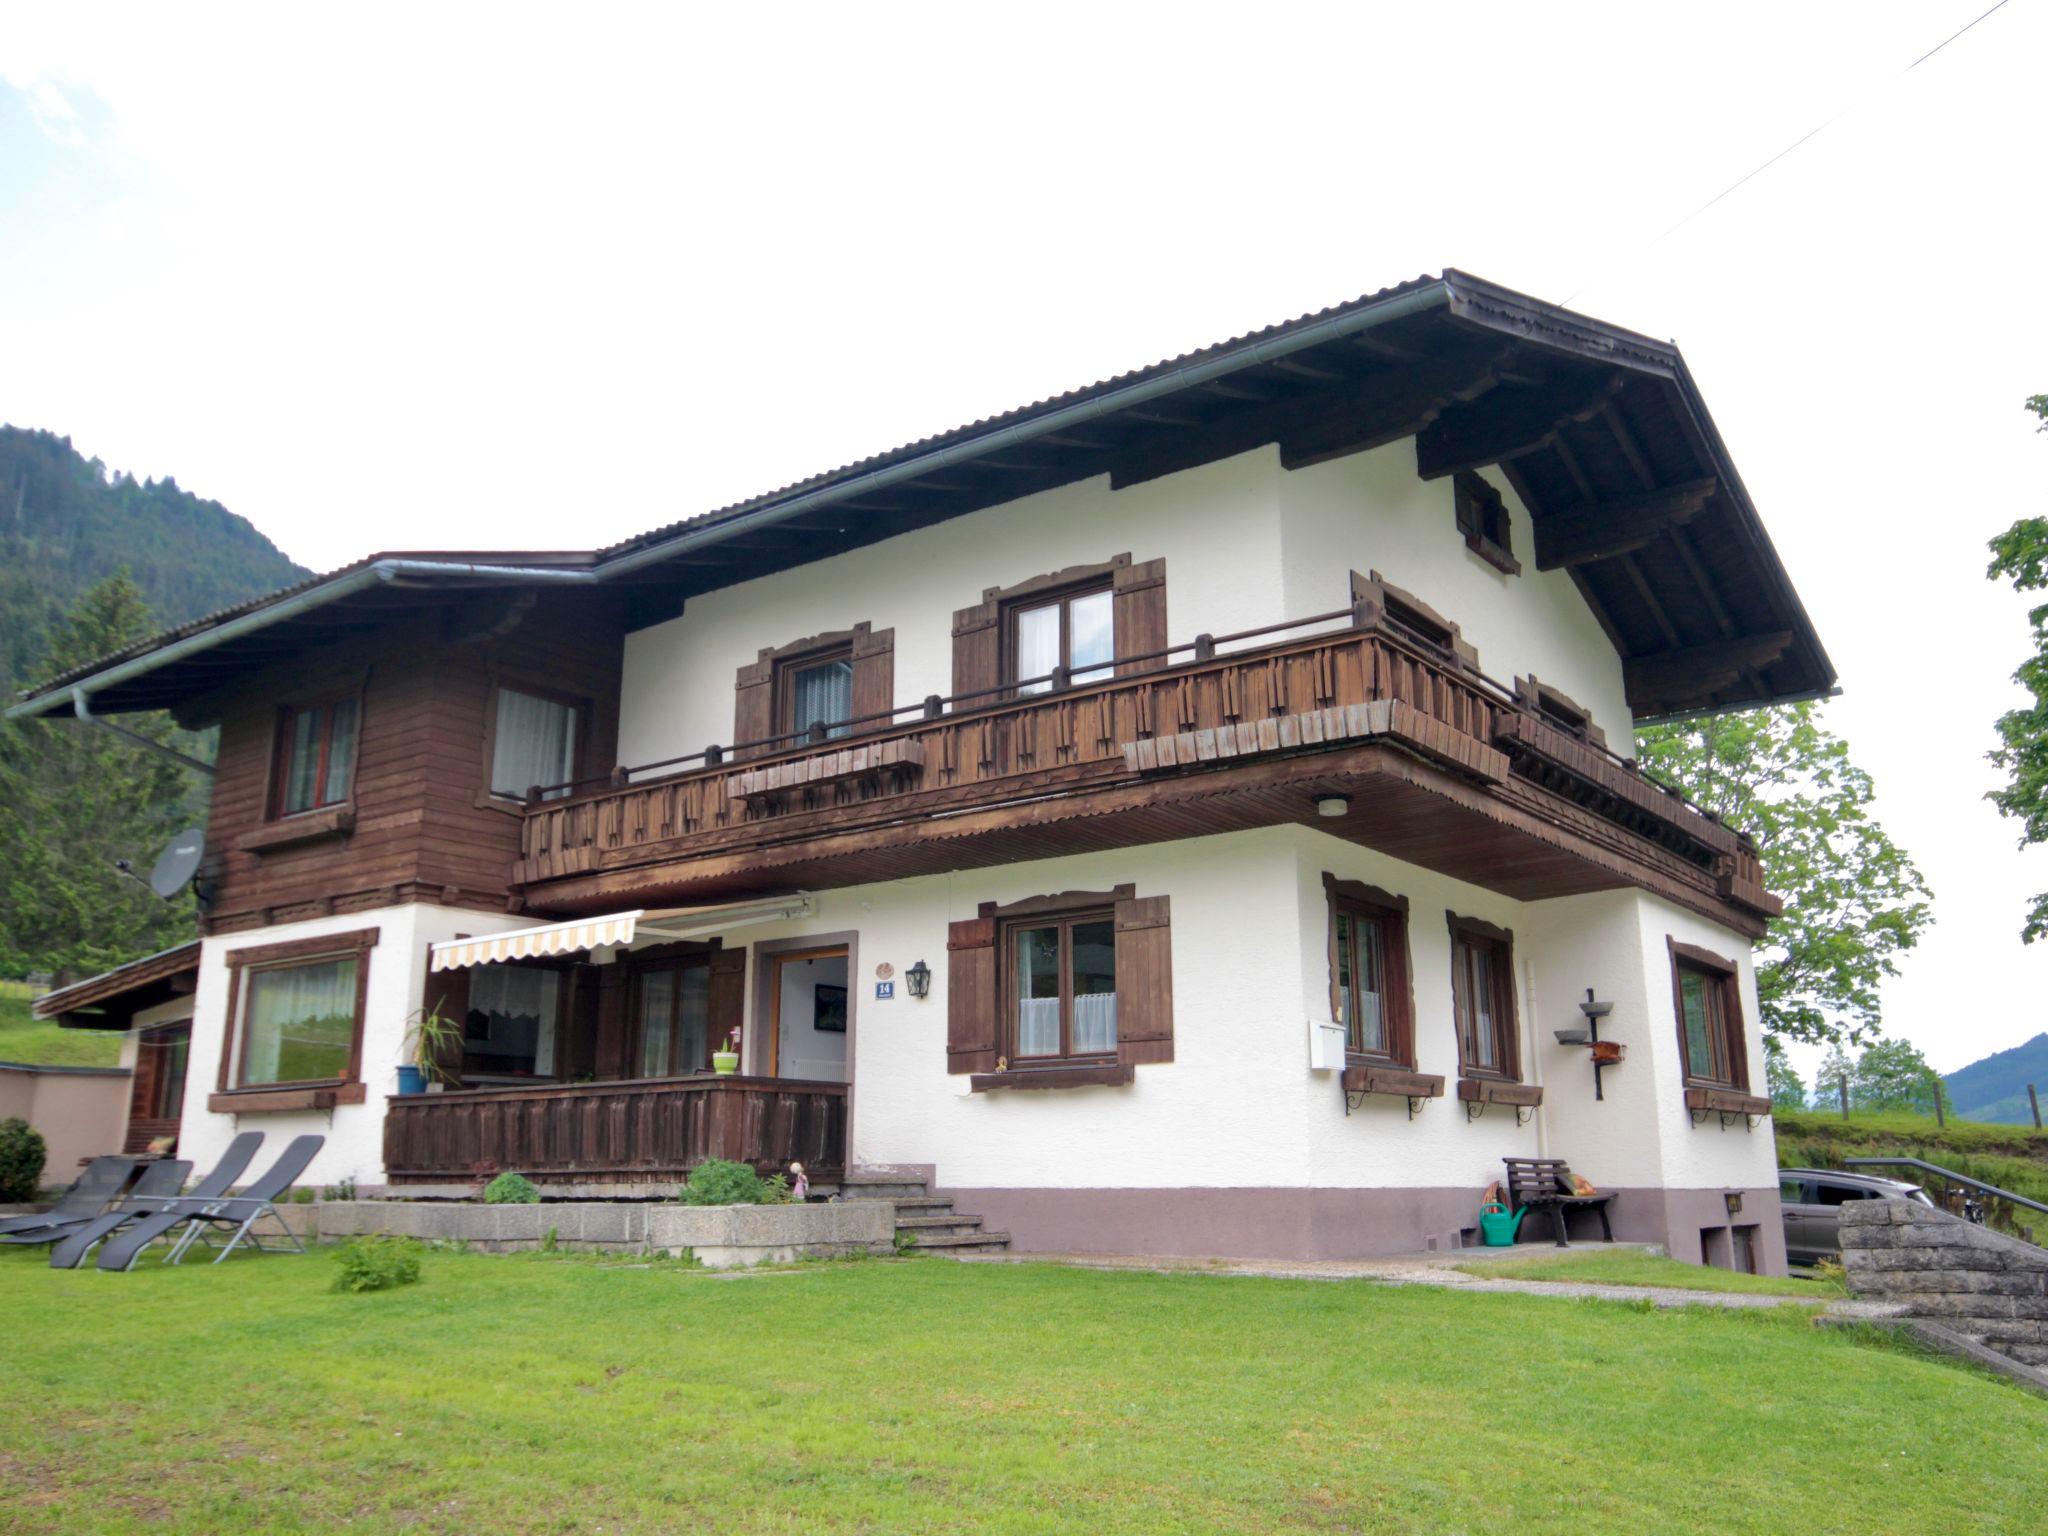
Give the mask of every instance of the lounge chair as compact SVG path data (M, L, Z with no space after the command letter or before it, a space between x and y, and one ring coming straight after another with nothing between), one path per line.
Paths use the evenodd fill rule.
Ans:
M93 1247L122 1229L161 1219L164 1213L205 1199L224 1195L246 1168L264 1138L262 1132L243 1132L234 1137L211 1172L188 1196L153 1200L148 1208L124 1208L112 1210L69 1233L52 1249L51 1267L76 1268Z
M135 1170L134 1157L109 1155L95 1158L53 1207L43 1212L0 1219L0 1240L42 1241L48 1239L24 1236L47 1227L76 1225L100 1214L128 1183Z
M54 1223L28 1231L0 1236L0 1242L22 1245L54 1244L97 1221L125 1217L136 1212L156 1209L165 1199L178 1197L193 1166L187 1161L164 1159L148 1163L138 1180L110 1209L94 1211L78 1218Z
M138 1220L108 1240L99 1252L98 1265L102 1270L119 1271L131 1268L145 1246L181 1225L186 1226L165 1261L176 1264L195 1241L205 1241L204 1234L209 1227L228 1227L233 1234L215 1262L225 1259L246 1236L258 1251L268 1251L250 1228L265 1215L275 1220L295 1251L304 1254L303 1245L276 1211L273 1202L287 1192L324 1145L325 1136L308 1133L293 1140L270 1168L236 1197L217 1195L179 1201L162 1213Z

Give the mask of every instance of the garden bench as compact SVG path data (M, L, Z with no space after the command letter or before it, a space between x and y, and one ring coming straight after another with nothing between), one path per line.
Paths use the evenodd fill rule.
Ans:
M1575 1192L1571 1173L1563 1159L1505 1157L1509 1203L1517 1213L1527 1207L1544 1211L1550 1218L1557 1247L1570 1247L1566 1231L1566 1212L1576 1208L1592 1209L1598 1216L1605 1241L1612 1243L1613 1235L1607 1207L1614 1197L1610 1194L1581 1195Z

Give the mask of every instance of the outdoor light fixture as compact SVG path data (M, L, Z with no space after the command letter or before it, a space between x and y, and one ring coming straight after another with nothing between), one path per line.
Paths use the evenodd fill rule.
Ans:
M932 973L927 964L921 959L905 972L905 980L910 997L921 1000L927 996Z
M1332 819L1344 817L1349 811L1349 798L1340 794L1319 797L1316 802L1316 810L1320 817Z

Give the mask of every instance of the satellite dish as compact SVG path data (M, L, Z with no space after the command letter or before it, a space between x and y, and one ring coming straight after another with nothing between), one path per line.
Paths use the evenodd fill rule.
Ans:
M166 900L174 899L195 876L204 853L204 834L201 828L191 828L179 834L160 856L153 867L149 882L156 895Z

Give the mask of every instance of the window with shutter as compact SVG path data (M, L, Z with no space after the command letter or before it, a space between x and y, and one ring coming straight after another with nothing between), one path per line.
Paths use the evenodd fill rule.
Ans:
M1073 686L1159 666L1166 660L1156 654L1166 647L1165 559L1134 564L1127 552L1100 564L1069 567L1006 587L985 589L981 602L954 613L953 694L963 709L995 702L1014 684L1018 694L1050 691L1060 676Z
M1129 1082L1133 1066L1173 1060L1171 951L1169 898L1136 896L1132 885L1103 892L1070 892L1028 899L1005 906L983 903L976 918L953 923L949 937L949 1071L976 1073L975 1089Z
M1520 1081L1519 1046L1513 968L1513 936L1511 931L1471 918L1447 912L1451 940L1453 1006L1462 1077Z
M832 740L889 727L894 704L893 629L875 631L865 621L846 631L825 632L759 652L756 660L737 669L734 756L744 758L797 749L814 740Z

